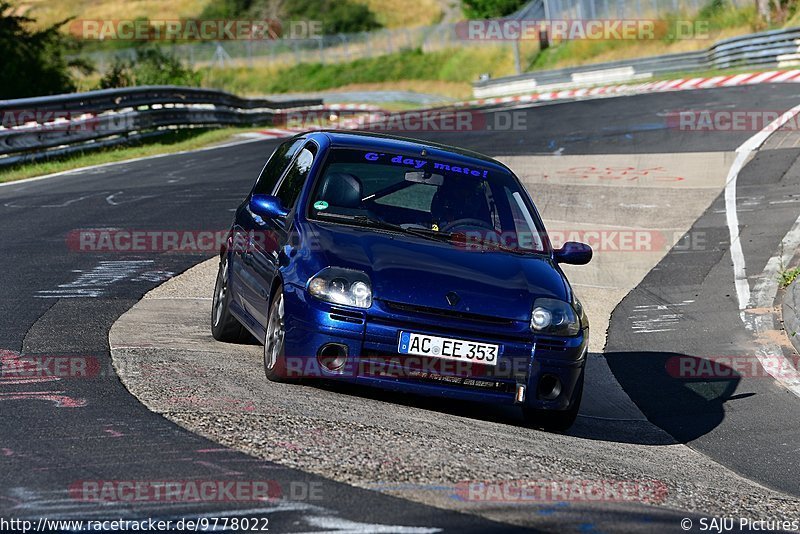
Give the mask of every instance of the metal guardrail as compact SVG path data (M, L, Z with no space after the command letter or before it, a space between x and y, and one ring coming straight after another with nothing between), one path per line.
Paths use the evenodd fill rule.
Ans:
M271 125L281 113L291 109L322 109L322 101L318 99L280 101L242 98L232 94L214 90L168 86L145 86L134 88L103 90L71 94L0 101L0 166L29 161L120 144L155 135L177 128L264 125Z
M482 98L513 95L527 92L587 86L603 83L616 83L647 79L661 74L741 67L785 67L800 64L800 28L789 28L739 36L719 41L706 50L595 64L572 68L536 72L476 82L473 86L474 97Z

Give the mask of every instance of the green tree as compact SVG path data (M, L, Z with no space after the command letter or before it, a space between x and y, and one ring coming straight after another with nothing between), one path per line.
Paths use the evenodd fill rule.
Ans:
M202 18L220 19L242 17L267 18L287 22L291 20L310 20L321 21L323 34L350 33L373 30L381 27L374 15L366 5L349 0L213 0L203 11Z
M165 52L162 47L154 46L144 46L137 48L135 60L116 58L110 68L104 74L99 83L98 87L102 89L128 87L142 85L165 85L200 86L201 74L182 64L178 58Z
M81 60L69 61L65 58L65 53L77 49L78 45L74 39L61 34L58 30L67 20L41 30L31 29L35 20L28 17L14 14L14 6L5 0L0 0L0 74L0 97L9 99L72 92L77 88L70 72L71 66L90 73L92 66Z
M205 19L219 19L234 18L242 16L256 3L252 0L214 0L206 5L201 14L200 18Z
M287 7L287 11L290 18L312 20L318 20L322 22L322 29L324 34L352 33L373 30L381 27L373 14L366 5L356 3L350 0L293 0Z
M528 0L462 0L462 7L464 12L467 17L476 19L493 18L502 17L514 13L527 3Z

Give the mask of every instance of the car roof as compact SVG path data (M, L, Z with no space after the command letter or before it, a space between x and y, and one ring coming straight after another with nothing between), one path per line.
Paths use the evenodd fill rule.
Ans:
M475 165L476 163L486 166L492 166L513 174L509 168L495 159L480 153L434 142L412 139L398 136L369 132L333 130L317 130L298 135L312 138L316 136L323 136L327 137L332 147L347 148L372 148L379 150L394 151L400 153L419 153L423 150L427 151L430 156L456 160Z

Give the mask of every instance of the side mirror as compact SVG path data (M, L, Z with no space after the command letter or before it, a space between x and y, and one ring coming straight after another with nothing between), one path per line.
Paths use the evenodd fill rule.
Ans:
M592 259L593 253L591 247L587 244L569 241L571 242L565 242L561 248L554 251L555 260L560 263L579 265L585 265Z
M271 195L261 194L253 194L248 205L251 212L265 219L285 218L288 214L288 210L284 208L279 198Z

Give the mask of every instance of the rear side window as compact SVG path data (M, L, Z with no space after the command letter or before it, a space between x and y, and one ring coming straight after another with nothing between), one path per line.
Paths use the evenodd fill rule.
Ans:
M279 185L276 195L281 201L282 205L287 209L292 210L309 175L310 169L314 160L316 148L312 143L308 143L300 152L291 165L289 170Z
M280 178L289 165L292 159L305 141L304 139L297 139L288 141L280 145L275 151L267 163L258 179L253 191L254 194L271 194Z

